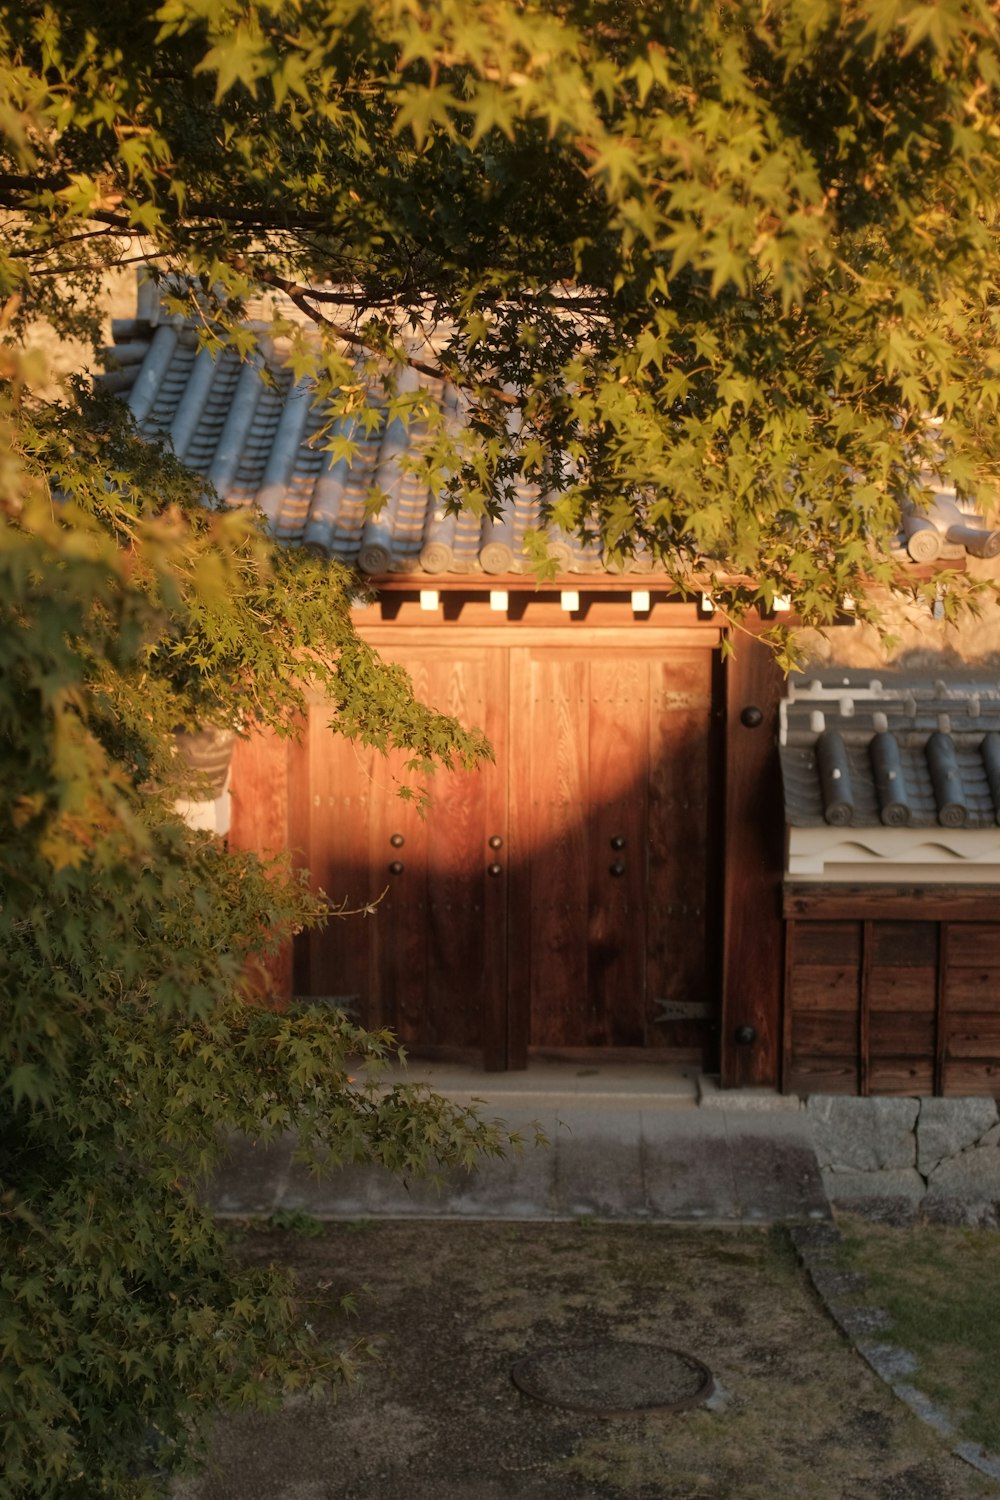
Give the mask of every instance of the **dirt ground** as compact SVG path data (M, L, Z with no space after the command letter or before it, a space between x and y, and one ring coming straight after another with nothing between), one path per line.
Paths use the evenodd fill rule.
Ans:
M382 1355L359 1386L331 1401L292 1400L275 1416L232 1416L218 1423L209 1467L202 1477L175 1485L174 1500L632 1500L684 1500L707 1497L909 1500L996 1495L998 1489L962 1463L877 1380L829 1321L781 1232L598 1224L397 1222L327 1226L316 1239L274 1232L248 1234L246 1254L294 1264L319 1305L308 1317L323 1322L322 1304L366 1283L372 1290L353 1331L377 1336ZM509 1374L518 1358L553 1345L606 1337L681 1348L710 1366L719 1388L710 1409L611 1419L579 1415L539 1403L517 1391ZM324 1327L343 1332L332 1317Z

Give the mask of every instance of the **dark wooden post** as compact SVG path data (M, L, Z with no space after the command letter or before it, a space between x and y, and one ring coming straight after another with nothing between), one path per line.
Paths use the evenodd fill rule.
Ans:
M783 973L783 932L781 900L784 842L783 806L777 748L777 709L785 682L770 650L741 632L726 663L725 804L723 847L723 948L721 1018L721 1083L725 1087L779 1084Z

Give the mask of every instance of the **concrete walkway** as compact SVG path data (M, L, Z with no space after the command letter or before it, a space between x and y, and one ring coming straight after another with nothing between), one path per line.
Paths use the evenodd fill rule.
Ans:
M521 1157L485 1163L474 1173L450 1172L441 1188L424 1182L405 1184L378 1168L348 1168L318 1181L291 1160L291 1142L266 1149L239 1145L212 1193L213 1204L221 1214L262 1215L300 1210L322 1220L422 1217L540 1221L590 1217L606 1220L728 1223L827 1218L829 1213L806 1117L796 1101L767 1092L723 1093L707 1077L661 1066L589 1067L572 1064L534 1064L527 1072L489 1075L452 1066L414 1062L397 1078L428 1085L458 1102L479 1101L481 1113L522 1131L527 1143ZM536 1123L549 1143L536 1148L532 1143Z

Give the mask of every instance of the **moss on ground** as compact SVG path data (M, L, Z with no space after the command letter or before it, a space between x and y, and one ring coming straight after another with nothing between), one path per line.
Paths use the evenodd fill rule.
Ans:
M855 1220L842 1220L842 1265L863 1272L866 1286L857 1301L886 1309L892 1322L886 1336L915 1355L920 1367L911 1382L949 1412L963 1437L1000 1453L1000 1398L997 1373L1000 1368L1000 1235L995 1231L926 1225L892 1229Z

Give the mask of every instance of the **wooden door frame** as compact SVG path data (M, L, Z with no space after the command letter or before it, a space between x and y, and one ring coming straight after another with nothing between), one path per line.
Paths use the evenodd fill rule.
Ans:
M733 875L733 860L741 871L770 857L767 830L749 826L748 811L758 824L753 771L766 763L765 747L775 761L770 730L735 732L741 706L757 697L772 715L781 689L771 653L744 638L735 659L721 665L716 654L710 748L714 768L725 762L725 799L720 786L719 816L710 819L706 834L722 888L706 919L722 938L720 1011L723 1083L772 1081L771 1041L780 1035L771 1013L780 1005L780 963L777 983L769 979L776 951L780 960L780 910L778 917L778 948L774 950L770 924L769 879L748 905L740 906L740 893L748 890L746 879ZM554 630L531 622L464 625L454 620L417 621L358 617L358 634L374 647L503 648L509 674L509 648L521 646L640 650L659 653L666 659L677 648L696 648L718 653L722 633L718 624L669 605L673 618L662 623L617 621L605 625L563 620ZM483 1015L483 1068L490 1071L525 1068L528 1028L517 1006L526 1004L528 990L522 975L528 956L507 916L517 908L517 874L507 875L501 880L487 882L486 961L493 977ZM237 760L254 767L254 780L271 790L263 829L251 787L244 788L238 847L288 848L289 802L307 795L301 774L302 753L291 741L269 736L242 744ZM755 1024L765 1045L735 1051L731 1039L735 1025ZM739 980L746 963L762 962L750 986ZM289 996L292 989L291 952L280 960ZM487 820L498 825L501 809L490 805ZM775 906L780 894L781 861L779 852ZM510 698L509 677L504 684L512 714L517 708Z

